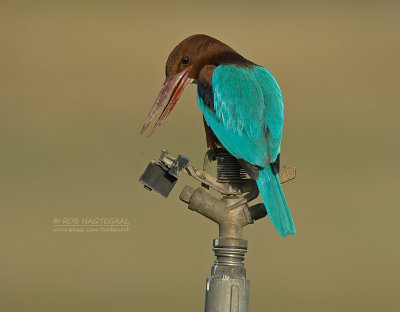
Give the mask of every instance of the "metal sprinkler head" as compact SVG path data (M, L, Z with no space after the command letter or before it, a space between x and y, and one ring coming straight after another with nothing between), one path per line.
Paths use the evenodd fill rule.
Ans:
M219 237L214 239L213 244L216 259L211 271L211 276L207 278L205 312L247 312L249 300L249 282L246 278L246 270L244 264L245 255L247 251L247 240L242 238L242 228L267 215L264 204L247 205L253 200L257 198L259 193L255 180L248 178L236 159L223 149L208 150L204 157L203 170L193 167L186 156L182 155L174 157L165 150L162 151L158 161L151 161L140 179L147 189L154 190L167 198L183 171L202 184L196 189L187 185L181 190L180 199L188 204L188 208L199 213L218 224L219 228ZM281 167L279 174L280 183L284 183L295 178L296 174L295 167ZM217 159L217 178L210 173L211 163ZM221 198L217 198L208 191L212 188L221 194Z

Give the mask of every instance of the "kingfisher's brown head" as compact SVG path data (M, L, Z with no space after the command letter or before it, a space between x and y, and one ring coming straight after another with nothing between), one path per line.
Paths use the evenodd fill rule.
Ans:
M165 70L166 78L162 87L154 103L142 128L141 133L145 131L153 119L165 104L164 109L150 135L160 126L163 120L167 117L174 107L186 86L190 83L198 81L201 71L205 66L210 65L217 66L223 64L237 64L245 65L251 63L233 50L232 48L218 40L209 36L202 34L197 34L188 37L178 44L171 52L167 60Z

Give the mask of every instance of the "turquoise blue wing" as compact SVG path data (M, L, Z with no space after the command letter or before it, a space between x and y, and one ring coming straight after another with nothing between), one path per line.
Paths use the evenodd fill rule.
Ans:
M206 107L198 94L198 100L199 106L202 111L207 124L209 125L222 144L233 156L244 159L252 164L264 167L269 164L268 144L266 139L264 130L265 126L265 112L264 97L261 88L253 76L249 68L238 67L234 65L222 65L215 68L212 78L212 88L214 96L214 111Z
M225 147L232 145L232 153L237 157L243 158L252 164L264 167L275 160L280 151L283 121L283 102L281 92L277 83L272 75L264 68L259 66L247 67L239 67L235 65L222 65L215 68L212 78L212 88L214 96L214 105L215 113L204 105L198 97L199 106L203 113L206 121ZM225 143L221 141L233 141Z

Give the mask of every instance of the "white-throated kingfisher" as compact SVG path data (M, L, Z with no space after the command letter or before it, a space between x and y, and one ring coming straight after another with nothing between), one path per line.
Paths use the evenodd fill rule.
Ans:
M164 108L151 133L156 130L173 109L186 86L192 82L197 84L197 98L198 104L203 114L206 134L207 146L211 148L223 147L232 155L237 158L239 163L248 174L255 179L271 222L281 236L295 235L296 231L278 176L280 164L280 146L283 128L284 110L282 95L276 80L268 70L246 59L226 44L206 35L198 34L186 38L173 49L168 58L166 65L166 78L164 83L142 129L142 133L148 127L152 120L165 104Z

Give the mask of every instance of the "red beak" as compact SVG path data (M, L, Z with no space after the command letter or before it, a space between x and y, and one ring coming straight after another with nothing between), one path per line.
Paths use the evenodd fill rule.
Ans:
M151 132L149 136L153 134L157 128L161 125L162 121L166 118L175 106L184 89L187 85L193 81L193 79L187 77L192 66L189 66L183 71L177 74L171 78L167 77L155 101L141 130L141 134L146 130L153 119L157 114L160 110L165 102L167 102L157 122Z

